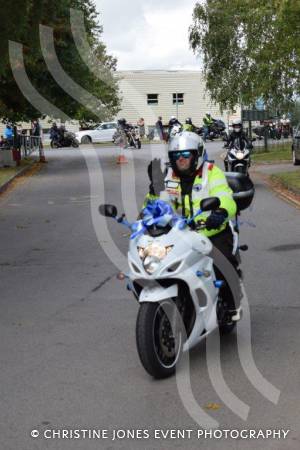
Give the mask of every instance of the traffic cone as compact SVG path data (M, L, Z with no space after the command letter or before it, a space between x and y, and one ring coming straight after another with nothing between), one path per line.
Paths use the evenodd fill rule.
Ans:
M120 153L117 159L117 164L121 164L128 163L128 161L123 153L124 146L120 145Z

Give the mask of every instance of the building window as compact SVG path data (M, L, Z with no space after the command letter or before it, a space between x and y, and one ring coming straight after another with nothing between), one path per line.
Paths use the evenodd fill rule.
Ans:
M147 94L147 104L149 105L154 104L158 104L158 94Z
M184 104L184 94L182 93L173 93L173 104Z

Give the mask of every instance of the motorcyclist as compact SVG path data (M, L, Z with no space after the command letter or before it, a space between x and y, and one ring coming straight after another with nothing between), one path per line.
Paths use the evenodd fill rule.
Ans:
M122 130L126 132L134 128L131 124L129 124L125 118L122 118L118 120L118 125Z
M185 120L185 124L182 126L182 130L186 131L195 132L197 131L197 127L195 127L194 123L193 125L192 119L190 117Z
M232 131L229 136L227 142L224 146L224 147L229 149L233 147L233 146L237 139L239 143L239 148L243 150L245 147L249 149L252 149L253 147L252 143L248 139L243 129L242 121L239 119L235 119L232 123ZM224 161L225 169L226 170L228 169L228 165L227 154Z
M52 127L50 129L50 138L51 140L55 140L58 139L59 134L59 130L57 125L56 122L53 122Z
M144 206L150 201L159 197L172 204L175 211L180 211L184 217L191 218L200 207L201 199L209 197L218 197L220 201L220 208L210 213L204 212L195 219L195 223L203 218L206 222L206 229L200 232L210 238L215 247L222 252L238 272L238 261L233 252L233 235L229 223L229 219L235 217L237 209L232 193L224 174L217 166L212 163L208 162L202 139L197 134L192 132L182 131L170 141L168 152L171 167L164 174L160 169L160 160L153 160L148 167L148 173L151 181L149 193L146 197ZM240 320L239 299L234 300L229 286L225 282L224 291L229 308L231 320ZM217 276L223 275L216 269Z
M243 129L242 121L239 119L237 119L232 122L232 131L229 136L227 143L225 146L226 148L231 146L232 145L233 145L237 138L239 141L241 149L243 149L245 145L246 144L248 148L251 148L252 146L251 142L248 139Z
M63 146L64 145L64 141L65 137L66 129L64 124L61 124L59 128L58 126L58 132L57 137L59 145Z
M203 118L203 139L205 143L206 141L210 131L210 127L212 126L214 122L212 117L210 113L206 113L204 117Z
M130 124L129 124L125 118L122 118L118 120L118 127L120 131L121 135L123 135L125 142L124 144L126 149L131 143L132 139L129 132L135 128Z

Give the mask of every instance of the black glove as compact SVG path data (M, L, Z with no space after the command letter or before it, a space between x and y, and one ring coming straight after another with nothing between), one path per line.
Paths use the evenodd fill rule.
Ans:
M228 214L226 210L222 208L216 210L211 212L210 216L207 218L206 223L206 228L207 230L218 229L225 221L228 216Z
M165 185L164 180L166 175L166 171L162 171L161 168L161 160L156 158L152 160L148 166L148 175L151 183L150 184L150 194L159 196L160 192L165 190Z

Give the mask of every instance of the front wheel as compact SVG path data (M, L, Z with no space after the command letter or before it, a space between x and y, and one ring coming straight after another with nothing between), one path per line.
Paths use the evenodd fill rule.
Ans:
M177 315L177 309L175 303L171 300L165 300L159 303L142 303L139 310L136 326L136 340L138 353L143 366L148 373L155 378L160 379L173 375L182 351L182 333L180 330L180 322Z
M141 141L139 140L137 140L137 148L140 149L141 149Z
M247 168L248 167L244 166L239 165L238 167L237 165L234 171L238 173L245 174L247 174Z
M220 298L220 299L217 304L217 310L216 310L219 328L220 335L224 335L232 333L235 330L236 326L236 322L233 322L228 316L228 305L225 299Z
M57 141L55 140L51 140L50 144L51 148L59 148L59 145Z

